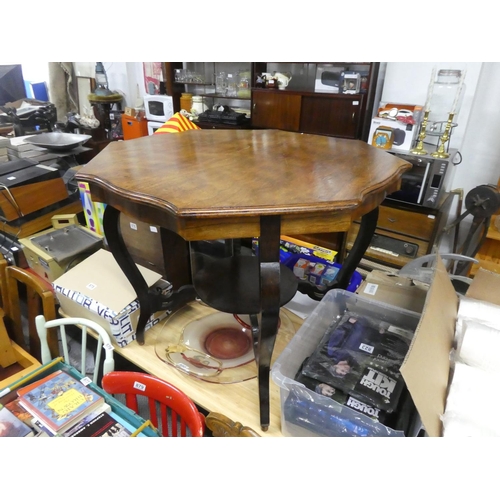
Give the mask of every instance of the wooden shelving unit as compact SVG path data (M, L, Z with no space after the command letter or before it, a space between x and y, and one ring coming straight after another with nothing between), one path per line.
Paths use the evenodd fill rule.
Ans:
M371 121L380 63L372 62L298 62L294 63L284 62L211 63L189 62L165 62L166 93L172 97L174 113L180 110L180 95L186 91L204 97L207 105L226 104L235 110L244 109L251 118L250 127L258 129L274 129L343 138L367 140ZM315 83L317 69L325 64L332 65L338 70L357 71L363 74L366 82L357 94L334 93L333 91L316 90ZM215 93L215 75L221 71L237 75L241 72L250 75L250 96L222 96ZM292 74L289 86L284 90L256 87L256 75L274 71ZM176 70L187 68L202 76L203 82L185 81L175 81Z

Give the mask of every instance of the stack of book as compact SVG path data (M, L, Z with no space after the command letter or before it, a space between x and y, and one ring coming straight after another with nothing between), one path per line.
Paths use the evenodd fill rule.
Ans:
M32 136L23 136L19 137L14 137L9 140L10 144L7 145L7 155L9 160L15 160L21 158L25 158L36 159L36 157L39 157L48 153L47 149L25 142L26 139Z
M4 162L9 161L8 155L8 151L7 149L10 144L10 140L8 138L4 137L0 137L0 163Z
M50 166L57 166L60 162L63 167L68 168L67 165L73 166L78 163L75 156L81 153L92 150L90 148L79 145L68 149L42 147L26 142L26 139L33 136L23 136L6 139L5 143L2 147L2 139L0 136L0 164L2 161L2 155L5 154L5 161L9 161L23 159L28 159L33 160L40 164ZM2 152L2 148L5 148L5 153Z
M3 418L16 421L17 435L21 435L21 427L25 437L33 436L40 437L130 437L136 429L129 423L112 411L111 407L101 395L64 371L58 370L35 382L17 390L17 398L4 405L0 412L0 436L7 435L3 433L2 428ZM4 424L5 428L13 429L15 426Z

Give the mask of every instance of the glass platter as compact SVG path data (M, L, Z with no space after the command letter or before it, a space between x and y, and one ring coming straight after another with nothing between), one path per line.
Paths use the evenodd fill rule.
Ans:
M196 301L188 304L168 318L163 325L155 345L156 355L164 362L189 375L211 383L229 384L257 378L257 366L254 355L252 335L249 327L250 319L248 315L240 315L237 320L232 314L221 312L207 306L201 302ZM288 342L296 332L295 327L283 307L280 312L280 322L279 335ZM174 331L179 333L172 337Z

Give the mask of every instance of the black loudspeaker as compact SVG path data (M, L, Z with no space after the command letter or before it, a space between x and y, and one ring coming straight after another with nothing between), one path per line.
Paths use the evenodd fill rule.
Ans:
M406 134L405 130L399 129L394 129L393 144L394 145L398 146L403 144L405 140Z

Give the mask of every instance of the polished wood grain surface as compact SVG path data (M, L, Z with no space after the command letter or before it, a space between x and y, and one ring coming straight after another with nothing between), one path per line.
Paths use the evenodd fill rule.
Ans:
M398 189L402 172L410 167L408 163L363 142L274 130L196 130L181 134L159 134L127 141L113 142L78 172L77 179L89 182L93 198L112 205L129 216L173 230L187 240L217 238L216 233L222 231L225 238L258 236L260 215L280 215L283 233L334 231L347 230L353 216L361 216L379 205L388 193Z

